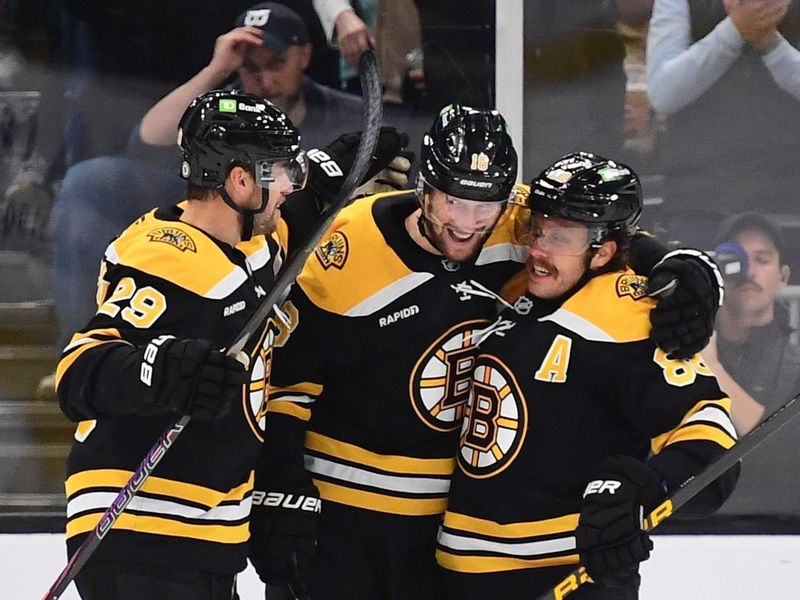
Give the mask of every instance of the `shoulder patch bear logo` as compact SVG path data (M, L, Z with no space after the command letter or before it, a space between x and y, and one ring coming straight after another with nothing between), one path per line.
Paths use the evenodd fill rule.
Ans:
M321 265L326 270L333 267L341 270L347 259L349 247L349 243L347 238L341 231L335 231L317 247L315 254Z
M631 296L635 301L646 297L646 293L645 293L647 282L646 278L637 275L625 274L617 278L616 287L616 291L619 297L627 296Z
M177 248L183 252L187 251L198 252L195 243L189 235L181 229L169 227L164 227L150 231L147 235L150 240L156 242L160 242L169 244Z

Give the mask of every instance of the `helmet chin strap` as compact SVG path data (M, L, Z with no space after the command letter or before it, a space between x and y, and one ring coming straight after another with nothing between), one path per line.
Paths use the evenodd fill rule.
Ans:
M233 200L224 184L217 186L217 191L227 205L243 216L241 236L242 241L247 241L252 238L254 223L254 215L264 212L269 202L269 189L261 187L262 199L260 207L256 210L244 209L238 206Z
M421 208L420 214L417 221L417 225L420 233L431 245L435 249L444 256L444 252L440 242L428 233L428 227L432 226L432 223L425 214L424 208Z

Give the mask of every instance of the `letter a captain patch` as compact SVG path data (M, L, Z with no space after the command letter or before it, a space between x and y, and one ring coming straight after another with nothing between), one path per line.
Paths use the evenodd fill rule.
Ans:
M536 380L552 383L562 383L566 382L572 343L571 338L559 334L554 339L548 352L534 376Z

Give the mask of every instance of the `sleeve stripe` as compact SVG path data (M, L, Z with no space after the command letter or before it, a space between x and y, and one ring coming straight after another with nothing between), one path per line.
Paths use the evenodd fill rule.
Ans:
M502 524L490 520L478 518L463 514L447 511L445 518L445 525L450 528L461 530L476 534L500 538L522 538L560 534L573 531L577 527L579 515L575 513L549 519L529 522L518 522Z
M90 342L93 340L107 340L114 339L121 340L121 335L118 329L114 328L109 328L105 329L96 329L83 333L78 333L74 334L64 351L66 353L77 347Z
M657 436L651 440L651 449L654 454L659 453L665 446L676 442L679 438L684 440L705 439L707 436L694 437L699 431L716 432L709 434L710 439L726 448L731 447L737 439L736 431L730 417L730 410L731 400L725 397L717 400L704 400L697 403L684 416L679 425L672 430ZM693 429L694 433L690 434L681 434L681 431L686 428Z
M298 393L313 396L320 396L325 386L311 382L301 382L293 385L282 387L270 385L270 395L274 395L284 393Z
M267 413L273 413L282 414L293 417L305 422L309 421L311 417L311 409L301 406L300 406L289 400L273 400L268 401L267 408Z
M706 406L687 419L685 424L701 422L708 422L713 423L725 430L728 435L735 440L738 438L735 428L728 414L718 406Z
M711 441L716 443L726 449L730 449L736 442L736 438L732 438L726 432L714 426L706 424L696 424L688 426L682 427L669 437L664 447L680 442L691 441Z
M69 354L62 357L57 366L55 381L55 388L57 390L61 380L67 371L72 365L82 354L91 349L105 344L114 343L128 343L121 340L109 340L103 341L99 340L89 339L80 346Z

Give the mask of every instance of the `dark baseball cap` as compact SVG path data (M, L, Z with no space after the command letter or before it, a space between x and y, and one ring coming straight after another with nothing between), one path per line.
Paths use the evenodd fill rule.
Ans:
M309 42L309 35L305 23L299 15L285 5L271 2L255 4L238 16L235 22L235 26L255 26L262 30L262 37L264 46L276 52L282 52L292 45L302 45Z
M767 217L757 213L749 212L731 216L724 220L719 229L716 239L718 244L726 242L733 242L735 237L742 231L751 230L756 230L760 231L768 238L772 241L778 251L779 255L783 258L784 254L784 242L778 224Z

